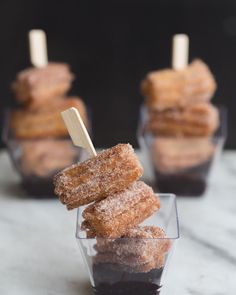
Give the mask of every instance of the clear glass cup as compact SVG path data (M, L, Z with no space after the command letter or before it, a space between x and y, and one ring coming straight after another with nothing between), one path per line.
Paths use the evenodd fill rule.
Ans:
M140 115L137 134L138 140L142 151L145 155L148 163L153 175L153 184L158 192L168 192L183 196L201 196L206 190L211 168L222 151L227 134L226 111L223 107L219 108L220 118L220 126L213 136L207 137L183 137L183 138L167 136L155 136L146 130L146 126L148 119L148 111L143 105L140 111Z
M53 178L56 173L78 161L82 160L83 154L80 148L74 147L70 138L55 138L51 137L45 138L19 139L14 136L9 124L10 120L11 112L6 112L5 115L3 135L3 139L12 162L21 179L21 186L28 195L41 198L46 197L54 197L54 193Z
M179 239L179 229L178 218L175 195L169 194L160 194L161 209L152 216L143 222L140 226L157 226L163 229L166 233L166 237L157 239L129 238L110 239L108 238L87 238L86 233L81 227L83 220L82 214L83 208L78 209L77 219L76 236L81 252L82 256L87 268L91 284L95 294L149 294L160 294L161 288L165 282L165 274L170 264L170 259L177 240Z

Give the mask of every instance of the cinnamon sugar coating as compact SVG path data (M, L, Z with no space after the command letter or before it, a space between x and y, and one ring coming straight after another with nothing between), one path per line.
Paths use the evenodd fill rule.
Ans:
M145 102L148 108L162 111L168 109L179 107L185 107L189 104L209 101L212 97L216 89L216 83L212 74L207 66L203 61L196 59L189 66L182 70L166 69L149 73L145 79L141 82L141 90L146 99Z
M81 224L80 228L82 232L83 231L87 232L86 233L86 237L89 239L97 237L96 236L96 232L90 225L88 221L84 220Z
M83 216L89 225L91 229L93 229L98 237L118 238L125 234L128 230L134 228L160 208L160 201L154 194L153 189L140 180L131 184L129 187L122 191L117 193L111 194L105 199L99 202L90 205L83 211Z
M12 89L14 92L17 100L20 102L30 106L30 107L35 109L44 104L53 98L63 96L70 89L71 83L74 78L73 74L71 73L68 65L64 63L50 63L46 66L41 68L37 68L33 67L22 71L17 75L16 80L12 85Z
M87 117L86 108L82 100L76 97L71 97L66 99L58 98L55 99L49 103L36 110L30 110L27 108L17 110L12 113L11 120L10 124L15 136L18 138L23 139L43 138L50 137L63 137L68 136L68 132L62 119L60 113L66 109L72 107L74 107L78 109L86 126L88 121Z
M125 255L125 256L129 255L133 255L141 258L142 260L147 261L150 257L155 251L157 252L164 253L168 251L170 244L169 240L165 239L165 234L164 230L158 227L154 226L137 226L137 227L130 229L120 238L115 240L111 239L101 238L97 237L97 243L94 248L100 253L107 252L111 252L116 254L120 256Z
M131 145L127 144L118 144L118 145L103 151L96 156L81 163L75 164L59 173L54 178L55 192L63 204L65 204L69 210L92 202L101 200L123 190L142 175L143 169Z
M118 266L124 271L132 273L146 273L152 270L153 269L158 269L164 267L165 263L165 256L163 255L159 255L156 257L153 256L153 260L147 263L143 264L138 264L135 266L124 265L115 265Z
M157 111L150 112L149 119L146 129L155 135L174 136L190 136L194 137L209 136L215 132L219 125L219 117L218 110L212 105L208 103L197 103L199 104L194 104L184 109L178 109L168 110L161 112L155 112Z
M165 254L169 251L171 244L169 240L165 238L165 232L161 228L153 226L146 226L142 227L137 227L128 231L122 238L117 239L113 240L101 238L97 238L97 244L94 246L98 253L96 255L94 259L94 263L111 263L115 264L132 272L145 272L149 271L154 268L161 268L164 264Z

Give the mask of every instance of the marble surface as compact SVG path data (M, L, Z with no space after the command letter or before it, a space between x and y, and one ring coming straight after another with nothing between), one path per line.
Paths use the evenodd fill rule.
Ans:
M0 295L84 295L91 294L87 274L74 236L75 228L75 217L76 211L69 212L56 200L39 200L25 197L18 184L19 180L11 165L6 153L1 151L0 156ZM215 166L210 181L210 187L203 198L178 198L178 206L181 229L181 237L174 254L166 280L162 295L215 295L236 294L236 152L227 151L223 154L220 160Z

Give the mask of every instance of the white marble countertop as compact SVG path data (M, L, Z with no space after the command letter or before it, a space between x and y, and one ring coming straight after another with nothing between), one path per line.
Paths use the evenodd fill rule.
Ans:
M38 200L25 197L18 187L18 177L11 166L6 152L0 152L0 295L84 295L91 294L90 291L87 273L74 237L75 227L75 217L76 211L69 212L56 200ZM236 294L236 177L236 152L225 152L219 162L214 168L207 193L202 198L178 198L178 206L181 229L181 238L177 246L162 294L163 295L217 295Z

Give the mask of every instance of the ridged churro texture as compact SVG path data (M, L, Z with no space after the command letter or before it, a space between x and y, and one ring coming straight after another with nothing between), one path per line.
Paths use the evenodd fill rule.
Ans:
M138 225L160 208L160 199L154 195L153 189L141 181L138 181L133 183L123 191L111 194L105 199L97 203L92 204L85 209L83 213L84 218L95 232L98 237L118 238L125 234L128 230L137 226Z
M162 112L154 111L150 111L149 118L147 125L147 130L155 135L174 136L181 136L198 137L211 135L215 132L219 125L219 116L217 108L212 105L208 103L199 103L189 106L188 108L180 109L167 110Z
M133 182L137 180L143 173L143 169L131 145L127 144L118 144L118 145L103 151L96 156L81 163L75 164L59 173L54 178L55 191L62 203L66 205L69 210L92 202L101 200L118 192L123 190Z
M30 110L26 108L14 111L12 114L10 124L14 134L17 138L24 139L44 138L49 137L63 137L68 136L68 132L64 123L61 117L60 113L68 108L73 107L77 108L85 124L88 125L88 120L85 106L82 100L76 97L65 98L67 99L58 98L37 110Z
M70 69L68 65L64 63L50 63L46 66L41 68L37 68L33 67L22 71L18 74L15 81L12 85L12 90L14 91L16 99L20 102L31 107L32 108L36 108L44 104L52 99L56 97L64 96L69 89L74 76L70 71Z
M145 102L148 108L162 111L168 109L179 107L185 107L189 104L209 101L212 97L216 89L216 83L212 74L206 64L202 60L196 59L183 70L166 69L149 73L141 84L141 91L146 99Z

